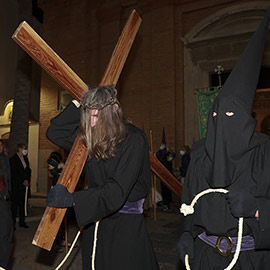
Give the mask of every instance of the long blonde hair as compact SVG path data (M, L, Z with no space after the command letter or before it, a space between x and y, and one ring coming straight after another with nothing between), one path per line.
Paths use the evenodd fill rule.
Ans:
M128 122L123 116L122 110L116 97L117 91L112 84L108 86L100 86L92 88L85 94L81 100L81 118L80 135L86 145L89 158L106 159L115 156L116 146L122 141L123 141L126 135L126 125ZM96 109L98 110L98 120L95 126L91 128L91 110Z

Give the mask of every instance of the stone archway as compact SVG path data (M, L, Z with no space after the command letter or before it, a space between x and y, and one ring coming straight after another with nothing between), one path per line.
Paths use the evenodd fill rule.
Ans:
M195 88L209 87L210 84L209 73L214 71L217 65L222 65L225 70L232 70L238 59L241 53L244 49L253 33L255 32L264 15L269 4L269 1L259 2L255 2L243 3L238 5L234 5L214 13L203 20L189 31L182 39L184 46L184 64L185 68L184 73L185 109L185 138L191 138L199 139L199 129L197 108L196 97L194 93ZM265 50L263 65L270 65L270 52L268 43Z

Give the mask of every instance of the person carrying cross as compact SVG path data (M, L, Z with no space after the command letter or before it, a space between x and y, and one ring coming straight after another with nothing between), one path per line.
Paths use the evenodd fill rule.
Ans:
M100 221L97 234L95 267L102 270L123 269L139 270L144 269L159 269L149 236L146 230L143 214L143 202L150 189L150 166L147 139L144 133L124 117L120 104L116 96L118 91L111 85L90 88L80 101L73 100L64 111L52 120L47 132L47 136L52 142L65 149L70 150L77 134L81 136L87 149L88 157L85 166L88 188L71 194L65 187L59 184L52 188L48 195L47 206L61 208L74 207L78 226L84 226L82 246L82 252L83 270L92 269L91 262L91 255L93 250L95 221Z

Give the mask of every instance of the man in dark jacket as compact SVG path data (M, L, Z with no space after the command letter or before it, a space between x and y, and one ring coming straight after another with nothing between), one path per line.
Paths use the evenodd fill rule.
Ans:
M31 170L29 166L29 161L27 157L27 148L25 144L17 144L17 151L10 159L11 181L12 195L11 199L12 203L12 212L14 227L15 229L17 211L19 207L19 223L20 227L28 228L28 226L25 222L25 205L26 191L26 187L29 187L31 176Z

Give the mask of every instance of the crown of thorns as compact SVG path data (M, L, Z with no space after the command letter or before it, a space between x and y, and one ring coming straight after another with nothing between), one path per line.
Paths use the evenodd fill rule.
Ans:
M94 109L101 110L105 107L109 105L114 105L112 104L118 103L118 101L116 97L117 93L117 91L114 87L114 85L106 85L108 86L103 86L104 90L106 90L111 96L110 98L104 101L99 103L87 104L83 104L82 101L82 99L80 103L82 109L90 109L90 110ZM90 90L91 90L90 86L89 89Z

